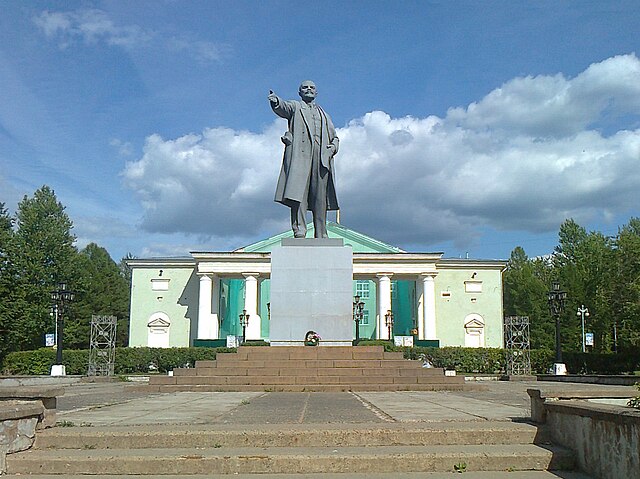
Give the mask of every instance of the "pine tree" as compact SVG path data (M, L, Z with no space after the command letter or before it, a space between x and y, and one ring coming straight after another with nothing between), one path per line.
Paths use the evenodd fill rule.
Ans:
M13 248L13 221L6 208L4 203L0 202L0 361L5 354L9 351L12 341L11 330L12 319L15 315L12 307L13 303L12 298L12 285L14 277L11 261L11 252Z
M522 247L516 247L512 252L503 277L504 293L504 310L506 316L528 316L530 323L530 336L532 348L539 348L554 349L554 323L549 314L546 302L546 295L548 288L549 279L552 275L552 269L549 263L541 259L530 260Z
M14 287L14 306L19 313L12 327L15 349L31 349L43 346L45 333L53 332L54 324L50 312L50 294L59 282L65 281L73 290L73 282L77 275L77 251L73 245L75 237L71 232L73 225L61 203L57 199L53 190L45 185L35 192L32 198L25 196L19 204L16 215L15 250L12 260L16 275Z
M74 308L76 320L67 326L66 341L69 347L88 348L90 336L90 322L92 315L112 315L118 317L118 330L125 329L117 334L120 337L128 332L129 304L129 283L123 275L119 267L111 258L107 250L94 243L91 243L80 252L79 259L81 273L78 283L78 288L81 293L80 298Z

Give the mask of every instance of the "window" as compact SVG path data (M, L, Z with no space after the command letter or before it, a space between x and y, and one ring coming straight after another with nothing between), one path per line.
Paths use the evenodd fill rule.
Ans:
M482 293L482 281L465 281L465 292L470 293Z
M370 284L369 280L357 280L356 283L356 295L360 296L361 299L368 299L369 297L370 288Z
M151 287L152 291L168 291L169 289L169 279L152 279L151 282Z
M397 281L392 281L391 284L391 295L393 300L397 300L398 296L398 287Z
M465 340L465 347L481 348L485 347L484 332L485 327L483 318L479 315L475 314L471 314L464 318Z
M147 346L155 348L169 348L169 341L170 321L168 316L163 313L157 313L152 315L147 325Z
M362 319L360 324L363 325L369 325L369 310L363 310L363 314Z

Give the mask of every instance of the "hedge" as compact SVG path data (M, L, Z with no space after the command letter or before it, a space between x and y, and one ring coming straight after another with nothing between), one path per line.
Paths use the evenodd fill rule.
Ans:
M386 351L402 351L407 359L428 359L433 366L456 370L462 373L487 374L504 374L506 370L506 350L497 348L474 348L452 347L433 348L425 347L398 347L387 341L363 340L358 346L383 345ZM236 349L199 347L187 348L116 348L114 374L128 374L156 372L164 373L177 367L193 367L197 360L214 359L217 352L232 352ZM630 350L617 354L602 354L567 352L562 355L570 374L628 374L640 370L640 350ZM36 350L10 353L6 356L0 369L4 374L15 375L48 375L52 366L55 362L56 352L49 347ZM67 374L82 375L87 374L89 350L65 350L63 356ZM555 352L548 350L530 350L532 374L542 374L549 373L554 361Z
M196 360L210 360L215 358L217 352L232 352L236 349L222 348L142 348L116 348L114 370L114 374L127 374L157 372L164 373L177 367L193 367ZM9 353L4 359L1 369L4 375L48 375L56 359L56 351L50 348L42 348L37 350L16 352ZM63 355L63 362L66 368L66 373L72 375L86 375L88 370L89 350L64 350Z

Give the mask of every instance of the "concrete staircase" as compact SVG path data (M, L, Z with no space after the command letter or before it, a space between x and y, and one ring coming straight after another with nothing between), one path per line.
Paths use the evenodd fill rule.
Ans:
M195 368L174 369L173 376L151 376L147 390L158 392L193 391L279 391L290 392L313 391L331 392L348 391L407 391L462 390L464 386L464 377L446 376L442 368L423 368L420 361L404 360L402 352L385 352L383 346L337 347L265 347L247 346L238 348L237 353L219 353L214 361L198 361Z
M141 427L95 427L53 428L38 434L34 448L29 451L8 455L6 472L10 475L64 475L70 477L88 475L153 475L162 476L205 475L212 477L219 475L239 475L284 474L317 474L347 478L366 473L373 477L387 473L391 478L406 473L444 473L482 471L496 471L490 477L501 477L505 471L527 471L570 470L574 468L574 458L570 452L547 444L537 427L528 423L486 422L357 424L277 424L248 428L220 425L205 425Z

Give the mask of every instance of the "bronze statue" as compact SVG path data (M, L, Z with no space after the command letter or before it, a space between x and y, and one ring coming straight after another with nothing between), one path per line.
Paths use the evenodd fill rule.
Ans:
M283 161L274 200L290 207L292 230L296 238L304 238L306 234L306 210L312 210L316 238L328 238L326 226L326 211L339 209L335 188L334 157L338 151L339 141L330 117L322 108L315 103L317 92L315 84L311 81L303 81L299 88L299 94L302 100L281 100L272 90L268 96L273 111L279 116L288 120L288 130L281 139L285 145Z

